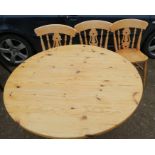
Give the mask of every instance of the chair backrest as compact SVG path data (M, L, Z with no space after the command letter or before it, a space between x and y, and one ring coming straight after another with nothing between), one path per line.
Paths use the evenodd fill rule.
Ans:
M51 25L47 25L39 27L34 30L36 34L36 35L40 37L42 49L45 50L50 48L59 46L63 45L72 44L72 39L75 35L76 34L76 30L73 28L69 26L60 24L49 24Z
M145 21L136 19L124 19L114 22L111 26L111 30L113 33L114 39L114 43L115 49L116 51L122 49L131 48L135 48L139 50L140 49L140 45L142 37L143 30L145 30L148 25L149 24Z
M79 35L80 41L81 44L92 45L103 47L107 48L108 40L109 35L110 27L112 23L106 21L96 20L88 20L90 21L85 21L78 24L73 27L78 31Z

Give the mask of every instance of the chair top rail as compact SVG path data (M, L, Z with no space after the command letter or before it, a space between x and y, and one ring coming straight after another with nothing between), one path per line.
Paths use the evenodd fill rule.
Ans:
M110 26L113 24L107 21L97 20L88 20L90 21L85 21L78 24L73 27L79 32L84 31L90 29L96 28L97 29L104 29L108 31L110 31Z
M147 25L148 27L148 22L142 20L136 19L123 19L118 21L117 21L112 24L111 27L111 31L114 32L117 30L125 28L133 28L146 29Z
M60 24L49 24L51 25L46 25L39 27L34 30L38 37L39 36L40 36L52 33L61 33L66 35L70 35L70 36L74 37L77 31L73 28L69 26Z

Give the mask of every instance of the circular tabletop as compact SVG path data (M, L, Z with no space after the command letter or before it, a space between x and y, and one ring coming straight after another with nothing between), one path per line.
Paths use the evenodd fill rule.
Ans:
M31 57L18 67L14 71L9 78L5 86L4 93L4 101L6 109L12 118L24 128L36 134L50 138L72 138L85 137L103 133L115 127L127 119L134 111L137 107L140 101L142 95L143 87L141 79L135 67L127 60L116 53L106 49L94 46L82 45L71 45L67 46L63 46L44 51Z

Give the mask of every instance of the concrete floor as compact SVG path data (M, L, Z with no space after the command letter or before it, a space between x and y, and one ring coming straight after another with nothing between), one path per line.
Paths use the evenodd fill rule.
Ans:
M146 86L144 92L143 97L139 106L135 112L126 122L122 124L118 127L107 133L106 134L93 137L89 137L91 138L95 138L102 139L100 138L115 139L119 138L128 139L134 139L147 138L152 139L150 138L155 138L155 60L149 60L148 69L148 77ZM0 138L2 139L15 138L43 138L41 137L33 134L25 130L12 120L6 111L4 106L3 99L3 94L0 90ZM0 65L0 73L1 83L5 84L5 82L9 75Z

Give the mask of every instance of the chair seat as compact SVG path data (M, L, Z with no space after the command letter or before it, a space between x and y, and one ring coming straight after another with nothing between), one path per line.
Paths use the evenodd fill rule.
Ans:
M149 59L148 58L148 57L139 50L135 49L122 49L115 52L117 52L117 53L124 57L128 60L133 63L139 62L143 62Z

